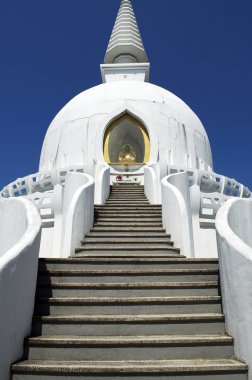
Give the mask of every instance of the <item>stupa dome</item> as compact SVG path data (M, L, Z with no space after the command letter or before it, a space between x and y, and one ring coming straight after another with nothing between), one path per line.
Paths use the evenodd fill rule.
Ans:
M196 168L207 169L212 166L212 159L209 141L203 125L193 111L180 99L169 91L155 85L145 82L125 80L105 83L82 92L70 101L56 116L49 127L45 137L40 160L40 171L45 171L73 166L84 166L86 172L93 173L94 162L104 161L104 140L108 126L123 115L128 114L142 124L149 136L150 150L148 161L153 162L159 162L162 169L168 164Z

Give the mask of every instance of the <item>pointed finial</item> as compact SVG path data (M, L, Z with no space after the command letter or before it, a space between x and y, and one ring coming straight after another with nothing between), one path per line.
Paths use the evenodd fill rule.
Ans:
M148 62L148 60L142 40L138 25L135 16L133 8L130 0L122 0L118 14L116 20L109 43L104 62L105 64L122 63L144 63Z

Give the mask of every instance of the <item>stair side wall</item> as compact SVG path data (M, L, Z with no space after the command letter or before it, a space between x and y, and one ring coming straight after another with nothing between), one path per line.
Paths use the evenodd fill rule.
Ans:
M23 353L23 342L25 337L30 334L34 303L36 284L41 228L41 220L38 212L35 206L28 200L14 198L6 200L0 201L0 241L5 249L1 251L0 262L0 358L0 368L1 380L9 380L11 364L22 357Z

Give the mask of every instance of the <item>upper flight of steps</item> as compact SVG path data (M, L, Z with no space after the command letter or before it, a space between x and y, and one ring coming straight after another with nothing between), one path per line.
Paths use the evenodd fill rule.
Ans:
M247 380L247 366L234 358L233 338L226 335L222 310L218 278L218 261L211 259L186 259L174 245L162 226L161 207L150 205L145 197L143 187L136 184L121 183L114 185L106 205L95 207L95 226L76 250L76 255L68 259L40 259L32 336L25 341L25 356L23 361L12 366L12 380L74 380L78 379L93 380L197 380Z

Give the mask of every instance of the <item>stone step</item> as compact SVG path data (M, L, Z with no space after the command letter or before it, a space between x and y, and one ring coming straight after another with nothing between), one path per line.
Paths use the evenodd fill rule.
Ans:
M128 187L122 188L124 187L117 188L112 187L110 193L117 192L121 193L126 192L140 192L144 193L145 192L144 187L140 188L141 187Z
M110 194L109 198L106 200L116 199L114 198L123 199L130 199L134 200L136 199L143 200L147 200L148 202L148 199L145 194L136 193L132 193L126 192L125 193L121 193L115 194L117 193Z
M94 224L94 229L96 229L96 227L127 227L125 228L130 227L161 227L161 229L163 229L163 225L162 223L158 221L154 222L146 222L142 221L138 222L128 222L128 220L125 224L125 220L123 221L117 221L113 220L113 222L103 221L99 221ZM154 229L152 229L150 230L154 231ZM108 229L111 230L111 228Z
M107 209L108 210L96 211L95 210L95 215L101 216L103 215L107 216L106 215L112 216L114 215L124 217L132 216L136 216L137 217L138 215L142 217L143 216L154 216L158 215L160 218L162 215L162 214L160 210L150 210L152 211L144 210L130 210L118 211Z
M130 200L125 201L119 200L107 200L104 206L105 207L109 207L107 208L114 207L123 207L127 206L130 210L130 208L139 207L144 207L145 205L147 206L149 205L148 201L128 201Z
M36 293L38 297L90 297L88 296L97 297L127 297L131 296L135 297L158 296L219 296L219 290L218 281L204 281L196 283L194 282L162 282L134 283L136 284L128 283L82 283L63 283L59 282L47 283L42 284L38 283Z
M140 315L96 315L98 316L86 315L58 316L35 316L33 320L33 335L68 335L83 336L87 335L91 336L100 335L119 335L123 336L132 335L172 335L211 334L222 334L225 332L224 315L216 313L186 314Z
M214 269L135 269L131 270L127 269L108 270L104 269L88 270L72 270L68 269L66 270L60 269L62 270L55 270L39 271L38 282L41 283L47 283L50 279L50 283L57 282L76 282L80 283L84 282L91 283L113 283L117 282L124 283L158 282L191 282L214 281L218 281L218 270Z
M140 188L144 188L144 185L142 185L138 182L133 182L135 183L129 182L122 181L124 182L119 182L113 183L113 185L111 186L112 190L113 188L130 187Z
M114 206L111 205L111 206L104 205L104 206L97 207L96 205L95 210L99 212L102 211L108 211L113 212L111 211L119 212L119 211L123 212L130 211L128 212L141 211L146 211L144 212L151 211L156 211L162 212L161 208L160 208L153 206L153 207L146 205L148 206L135 206L127 207L118 205Z
M124 223L137 221L135 222L157 222L161 223L162 221L162 217L159 216L161 215L145 216L137 215L134 217L133 215L131 216L124 215L126 216L122 217L117 214L109 216L110 215L102 216L100 216L96 217L96 220L100 222L119 222Z
M139 197L145 198L147 199L146 195L142 192L138 192L136 191L132 192L128 191L122 192L123 191L119 191L117 192L113 192L110 194L109 199L113 197L123 197L127 198L127 196L134 198L134 197L138 197L141 198Z
M29 338L27 342L28 355L30 360L48 360L50 359L59 360L152 360L193 359L212 359L229 358L233 356L233 338L224 334L216 334L202 335L198 334L196 335L172 335L150 336L56 336L54 335Z
M247 380L247 366L237 360L228 358L229 359L211 359L175 360L127 361L78 361L73 362L65 361L31 361L31 360L16 364L12 366L13 380L52 380L60 377L61 380L75 380L79 378L86 380L109 380L113 379L136 380L233 380Z
M175 259L184 258L186 257L178 253L170 254L172 253L164 253L160 252L150 253L145 251L144 253L140 252L134 252L130 251L126 252L119 252L121 253L115 252L106 252L105 255L102 251L94 253L92 252L85 252L76 254L74 257L81 258L105 258L103 257L110 258L173 258Z
M110 220L127 221L137 220L142 221L140 220L147 221L162 221L162 217L160 213L133 213L112 213L108 212L104 213L100 213L95 213L95 220L105 220L112 221Z
M146 211L157 211L162 212L162 208L157 205L143 204L142 204L136 206L134 202L133 204L130 202L131 207L127 207L127 204L121 204L123 205L118 204L112 205L114 204L106 204L94 207L96 208L94 209L99 211L104 210L116 209L115 210L121 209L124 211L130 210L133 211L137 210ZM116 202L118 202L118 200L113 200ZM106 201L109 202L109 200ZM136 200L132 201L135 202L135 201ZM128 202L129 204L129 199Z
M135 204L137 203L141 205L148 204L149 204L148 199L143 197L132 197L128 196L122 197L113 197L115 196L111 197L106 201L105 205L118 204L124 206L128 204ZM148 203L145 203L146 202Z
M125 244L122 246L114 243L112 244L103 244L102 246L99 244L87 244L83 246L76 248L76 253L78 253L84 251L94 250L113 251L120 251L124 252L129 250L132 251L139 252L144 250L149 252L154 251L158 252L163 251L167 252L168 253L179 253L180 251L179 249L171 246L167 244L162 244L157 242L157 243L150 245L149 243L148 248L149 249L146 249L146 244L139 244Z
M85 238L97 238L95 239L104 238L118 238L116 239L123 238L141 238L148 239L148 241L154 238L161 239L166 238L170 240L171 236L165 233L155 232L148 231L148 233L144 232L125 232L121 231L117 232L98 232L94 231L90 233L85 235Z
M160 204L151 204L148 202L147 204L141 205L139 207L147 209L157 209L161 210L162 209L162 205ZM101 205L94 205L95 209L98 208L104 208L111 207L113 206L109 206L105 204ZM126 205L118 206L119 205L115 206L112 207L122 207L124 210L126 207ZM109 201L109 200L110 199L106 200ZM130 206L133 207L133 206L134 205Z
M165 267L171 269L211 269L218 270L218 261L216 260L201 259L165 258L146 257L124 258L125 257L109 258L105 257L101 258L80 258L75 256L71 258L61 259L52 258L39 260L39 270L45 270L60 269L64 270L71 269L77 270L84 269L120 269L126 270L131 269L164 269Z
M124 184L126 185L121 184L119 185L112 185L111 187L111 191L118 189L121 190L123 188L131 188L139 190L144 190L144 186L142 185L130 184L132 185Z
M168 256L176 254L180 255L179 251L178 249L168 245L163 245L159 244L148 246L147 249L145 244L139 245L116 245L114 244L112 245L89 244L76 248L75 253L79 258L79 254L88 253L101 253L105 256L110 253L116 252L118 254L131 253L129 252L136 253L154 253L154 252L158 254L163 253Z
M120 193L135 192L140 192L144 194L145 193L144 188L131 187L130 189L130 187L120 188L122 187L118 188L113 188L112 186L110 193L110 194L116 192Z
M113 197L122 197L126 198L128 197L135 198L133 197L145 198L147 199L146 195L142 192L135 192L137 191L132 192L128 191L122 192L123 191L120 191L116 192L112 192L109 197L109 199Z
M138 232L145 233L155 232L156 233L165 234L166 232L163 226L159 227L153 226L133 226L135 227L127 226L122 226L116 227L118 226L113 227L109 226L102 226L104 227L94 226L90 231L91 233L95 232L105 232L107 231L111 233L125 232L130 233L134 233Z
M115 238L98 238L98 239L94 237L85 237L85 239L81 241L81 244L87 245L88 244L103 244L106 248L106 245L117 244L115 245L122 244L133 244L137 245L144 244L145 246L151 244L159 244L157 245L163 244L171 246L175 245L174 244L170 239L171 238L158 238L146 239L136 237L134 238L129 238L131 237L126 238L118 237L120 238L113 237Z
M146 195L144 191L142 190L137 190L125 189L123 190L112 190L109 196L109 198L115 195L116 196L122 196L127 197L127 195L135 197L134 196L146 197Z
M40 297L36 298L35 309L35 315L93 315L123 315L127 314L134 315L143 314L147 315L152 314L162 314L217 313L222 313L221 296L197 296L185 297L181 296L179 297L132 297L128 298L96 297L80 297L44 298Z
M137 196L146 197L145 193L144 192L144 191L129 190L125 191L117 190L113 190L110 194L109 198L110 198L114 196L122 196L127 197L127 195L132 196L132 197Z
M145 192L144 187L119 187L121 188L116 187L112 187L110 190L110 193L115 192L123 193L126 192L130 191L133 192L140 192L144 193Z
M129 202L129 199L125 200L109 200L111 199L107 200L105 205L107 206L112 205L119 205L123 206L124 205L135 206L133 205L138 206L149 205L149 202L144 200L138 201L140 200L130 200Z

